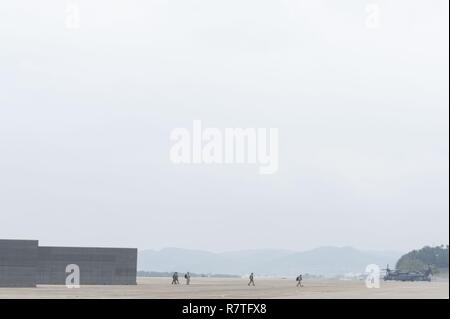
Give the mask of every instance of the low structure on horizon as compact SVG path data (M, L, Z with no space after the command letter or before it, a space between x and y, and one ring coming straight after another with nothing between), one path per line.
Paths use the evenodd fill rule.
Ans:
M34 287L39 284L46 285L65 285L67 276L66 269L68 265L78 265L80 272L80 285L136 285L137 267L137 248L107 248L85 247L44 247L39 245L37 240L0 240L0 287Z

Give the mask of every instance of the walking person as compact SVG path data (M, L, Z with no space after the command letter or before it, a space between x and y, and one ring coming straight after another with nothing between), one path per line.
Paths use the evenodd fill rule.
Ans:
M186 283L186 285L189 285L190 284L190 280L191 276L189 272L188 271L185 275Z
M174 272L172 278L172 285L176 285L179 284L178 275L178 273L176 272Z
M249 281L248 286L252 285L255 286L254 280L254 276L253 272L252 272L249 277Z
M303 277L302 279L302 274L300 274L296 279L296 280L298 283L297 282L297 287L303 287L302 283Z

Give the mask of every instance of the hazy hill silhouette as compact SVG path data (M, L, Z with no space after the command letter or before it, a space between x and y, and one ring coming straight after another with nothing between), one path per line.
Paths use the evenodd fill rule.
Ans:
M148 271L188 271L200 273L217 273L242 275L254 272L260 275L278 275L293 276L299 273L305 273L329 276L340 275L348 273L363 273L367 264L377 264L383 268L388 264L394 265L402 253L391 251L363 251L350 247L322 247L308 251L300 252L285 250L248 250L214 253L206 251L175 248L166 248L158 251L152 250L143 250L139 252L138 263L138 269Z

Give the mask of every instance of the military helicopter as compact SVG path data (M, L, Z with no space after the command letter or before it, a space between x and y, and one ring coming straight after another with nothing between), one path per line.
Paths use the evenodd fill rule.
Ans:
M428 266L428 269L424 271L414 272L403 272L399 270L391 270L388 264L386 270L385 268L386 273L383 280L387 281L391 280L398 281L431 281L431 277L432 273L431 268L432 267Z

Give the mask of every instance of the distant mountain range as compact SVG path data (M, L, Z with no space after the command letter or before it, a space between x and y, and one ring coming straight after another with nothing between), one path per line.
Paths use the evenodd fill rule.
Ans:
M300 273L307 273L316 275L333 276L351 273L363 273L367 265L376 264L383 268L388 264L394 266L403 253L392 251L363 251L350 247L321 247L308 251L300 252L285 250L248 250L214 253L208 251L173 248L166 248L158 251L152 250L145 250L139 251L138 262L138 270L169 272L177 271L182 272L189 271L197 273L226 274L244 275L253 272L261 276L294 276Z

